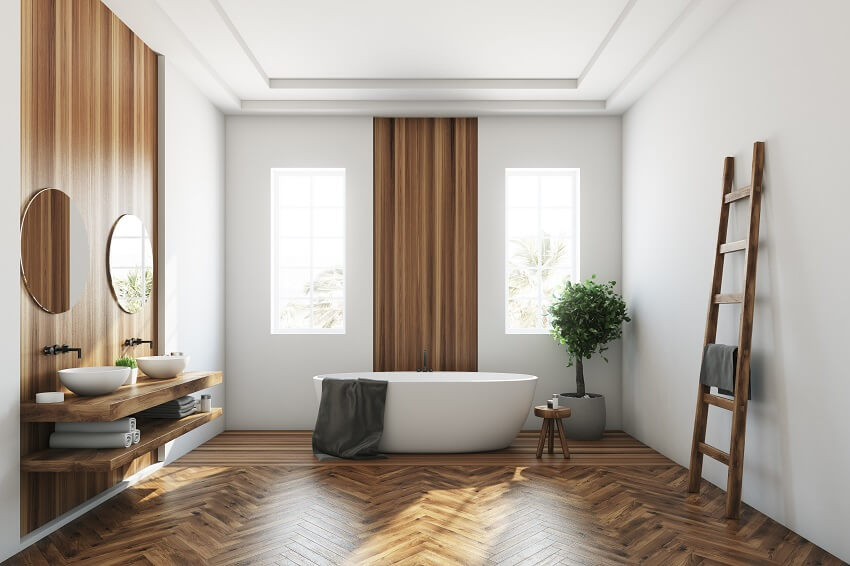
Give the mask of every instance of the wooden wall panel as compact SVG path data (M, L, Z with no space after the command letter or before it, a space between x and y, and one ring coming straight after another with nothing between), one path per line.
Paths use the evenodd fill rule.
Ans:
M374 122L374 345L373 366L375 371L410 371L422 367L422 351L428 349L430 367L436 370L476 371L477 363L477 119L409 118L376 118Z
M82 214L88 234L91 253L89 278L83 296L67 313L47 314L32 300L21 282L21 399L32 400L36 392L60 389L56 370L78 366L109 365L126 350L121 344L127 337L157 338L157 289L141 313L131 315L121 311L110 290L107 274L107 246L111 225L123 214L132 213L142 218L156 248L157 56L98 0L22 0L21 213L34 193L49 186L66 191ZM21 529L26 533L119 481L122 475L153 459L148 455L122 471L108 475L80 474L22 474ZM45 448L52 425L21 424L21 454ZM81 361L73 354L42 356L43 346L57 343L83 347ZM149 354L147 345L137 347L136 355Z

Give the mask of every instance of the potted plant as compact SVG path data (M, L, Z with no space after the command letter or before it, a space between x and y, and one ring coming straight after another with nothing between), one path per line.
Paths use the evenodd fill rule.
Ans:
M115 366L122 366L131 368L130 373L127 379L124 383L124 385L128 385L135 384L137 380L138 374L138 368L136 360L130 356L123 356L115 360Z
M586 393L583 366L583 361L598 353L608 362L604 354L610 342L622 336L622 323L632 320L627 316L626 305L621 295L614 290L615 282L598 283L595 276L582 283L567 282L557 295L549 310L551 326L551 333L556 341L565 346L568 357L567 367L575 365L576 381L576 393L561 393L560 403L572 409L572 416L565 421L567 435L571 438L582 440L597 440L601 438L605 427L605 399L601 394Z

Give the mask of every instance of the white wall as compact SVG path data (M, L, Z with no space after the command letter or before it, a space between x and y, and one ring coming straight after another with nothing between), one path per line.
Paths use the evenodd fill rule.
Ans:
M543 404L552 393L575 391L575 369L566 367L566 352L548 335L505 334L505 180L505 167L580 167L580 275L583 280L596 273L600 280L621 280L621 123L619 117L481 117L479 121L479 341L479 370L529 373L539 376L534 404ZM621 428L621 344L616 342L607 353L608 365L598 355L584 365L588 391L606 395L607 429ZM540 426L539 419L530 414L524 428L533 429Z
M367 117L345 117L335 118L301 117L296 118L231 116L227 118L226 252L228 260L226 285L227 353L225 384L228 398L227 425L228 429L312 429L318 405L313 389L312 376L322 372L372 371L372 119ZM270 169L274 167L345 167L347 184L346 239L346 335L270 335L270 220Z
M159 354L181 351L191 356L188 369L225 370L225 313L224 156L225 138L224 115L164 57L160 55L159 60L159 251ZM224 419L220 418L177 439L168 449L168 462L224 430ZM219 385L203 392L213 394L213 407L224 407L225 386Z
M850 203L850 184L841 168L848 156L850 77L848 70L850 3L840 0L763 2L750 0L738 2L710 33L627 113L624 119L624 269L626 293L635 321L628 327L624 352L624 420L627 431L687 467L718 214L723 156L735 155L738 187L749 183L752 142L766 140L766 166L752 366L753 398L749 409L743 492L743 500L847 561L850 557L850 496L846 481L850 474L849 380L845 358L850 310L845 291L850 272L845 220ZM725 450L729 446L730 414L712 407L709 418L708 442ZM706 457L704 476L725 489L727 468ZM736 319L726 314L718 341L735 342ZM729 273L740 291L742 257L734 257ZM739 212L732 220L739 238L746 222Z
M227 395L228 401L227 426L231 429L257 428L310 429L314 424L317 405L310 377L321 372L372 371L372 118L333 118L227 117ZM565 368L565 355L549 335L504 335L504 168L509 167L582 167L582 273L598 273L600 277L620 279L620 248L620 119L610 118L481 118L479 124L479 370L530 372L542 377L537 396L540 401L553 391L573 390L573 370ZM273 167L346 167L348 188L347 233L347 333L343 335L270 335L269 330L269 169ZM609 397L609 428L620 427L620 347L616 343L610 351L610 365L596 359L586 367L591 388ZM540 426L532 416L526 426Z
M20 344L20 279L19 222L21 210L20 197L20 2L0 2L0 76L4 77L0 90L0 210L0 282L0 294L3 298L2 316L0 320L0 359L4 360L4 377L0 382L0 443L8 455L0 463L0 561L18 551L20 525L19 461L20 423L19 410L20 388L19 376Z

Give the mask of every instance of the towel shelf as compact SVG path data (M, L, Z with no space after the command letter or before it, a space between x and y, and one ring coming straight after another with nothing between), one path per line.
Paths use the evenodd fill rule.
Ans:
M21 403L20 412L22 422L62 422L113 421L197 391L222 383L222 371L191 371L171 379L141 379L134 385L126 385L109 394L93 397L85 397L66 393L64 402L52 404L37 404L31 401Z
M21 460L21 471L26 472L106 472L117 469L129 463L136 458L154 450L160 446L200 426L218 418L222 415L222 408L214 408L210 413L196 413L176 420L164 419L156 419L141 421L137 425L141 432L141 442L124 449L51 449L43 450L24 456Z

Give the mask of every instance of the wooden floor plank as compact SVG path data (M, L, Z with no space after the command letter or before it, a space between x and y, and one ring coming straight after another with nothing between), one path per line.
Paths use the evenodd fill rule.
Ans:
M463 564L666 564L843 564L838 559L746 505L738 522L724 519L724 492L705 482L699 495L687 493L687 470L621 432L610 432L599 442L570 442L573 458L565 461L558 453L535 459L536 431L522 432L509 449L492 453L452 455L391 455L383 460L318 462L312 456L309 431L242 431L224 433L10 559L8 564Z
M351 461L339 460L324 462L327 466L341 465L370 466L391 464L398 465L514 465L536 466L541 465L571 466L580 465L658 465L667 466L671 464L670 460L620 431L607 432L601 441L569 441L572 458L567 462L557 450L555 454L544 453L542 458L535 459L538 431L522 431L509 448L494 452L466 454L389 454L387 459ZM228 431L183 457L179 463L186 465L267 465L314 466L318 462L313 455L309 431Z

